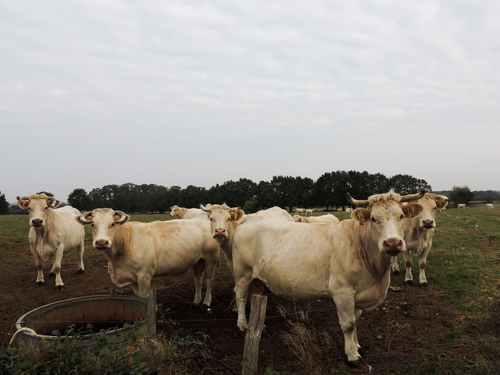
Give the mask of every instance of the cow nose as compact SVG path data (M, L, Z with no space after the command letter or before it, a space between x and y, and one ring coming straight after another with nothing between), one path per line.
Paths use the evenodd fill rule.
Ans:
M102 239L100 240L96 240L95 243L95 247L98 248L107 248L109 245L109 241L107 240Z
M43 222L43 220L41 219L33 219L32 222L32 226L33 226L37 227L42 226Z
M403 248L403 242L401 239L397 238L389 238L383 242L384 250L389 253L396 252L401 252Z
M226 234L226 230L223 228L216 228L214 231L214 237L221 236L225 236Z
M423 220L423 225L425 228L429 228L429 229L434 227L434 221L431 219L425 219L427 220Z

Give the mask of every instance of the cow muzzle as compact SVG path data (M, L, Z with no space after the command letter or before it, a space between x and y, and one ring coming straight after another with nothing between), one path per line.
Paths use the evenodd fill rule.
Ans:
M31 222L31 226L37 228L39 228L43 226L43 219L32 219Z
M384 251L387 255L392 256L396 256L401 252L404 250L404 241L399 238L389 238L383 242L383 245Z
M100 239L101 240L96 240L94 243L94 248L101 250L105 250L109 248L110 246L109 242L108 240Z
M214 231L213 238L216 239L223 239L227 238L227 231L223 228L216 228Z
M431 229L435 228L435 224L434 220L428 219L424 220L422 220L421 225L422 228L427 229Z

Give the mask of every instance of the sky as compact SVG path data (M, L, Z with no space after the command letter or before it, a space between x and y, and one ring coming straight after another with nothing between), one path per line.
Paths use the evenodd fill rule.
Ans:
M206 188L243 178L256 182L272 180L273 176L307 177L315 180L328 171L354 171L383 174L388 177L403 173L426 181L435 190L450 190L455 186L467 186L472 190L500 190L500 176L495 167L500 158L500 4L497 0L347 1L192 1L188 0L142 1L87 0L83 1L0 1L0 192L12 203L17 197L45 190L64 202L74 189L90 190L112 184L155 184L168 187L193 185Z

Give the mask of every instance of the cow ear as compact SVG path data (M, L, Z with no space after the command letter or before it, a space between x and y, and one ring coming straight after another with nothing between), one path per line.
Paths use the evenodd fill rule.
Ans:
M242 219L245 213L244 212L244 211L239 208L237 208L236 211L232 212L231 215L231 220L233 221L237 221Z
M61 201L56 199L55 199L52 204L51 207L54 208L58 207L61 203Z
M29 205L29 200L24 197L23 198L17 197L17 203L19 207L23 209L27 209Z
M406 217L406 218L410 219L415 217L419 215L423 210L423 206L419 204L414 202L411 202L403 206L403 211Z
M364 208L356 208L351 214L352 218L356 219L357 220L361 223L363 223L369 220L370 216L370 211Z
M436 202L437 208L440 209L441 209L447 206L448 204L448 200L442 199L437 199Z

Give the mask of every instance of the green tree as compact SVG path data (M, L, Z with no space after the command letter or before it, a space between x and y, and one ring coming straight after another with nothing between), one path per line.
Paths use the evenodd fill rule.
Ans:
M0 194L0 214L8 214L9 212L9 205L5 197L5 194L1 194L1 191Z
M450 194L450 200L454 202L456 204L454 205L462 204L466 204L473 200L475 196L466 185L461 187L454 186Z
M395 192L401 195L405 195L417 193L421 188L425 188L427 192L430 192L432 188L425 180L415 178L415 177L407 175L398 174L394 176L389 179L389 187L394 189Z
M90 199L88 195L85 190L80 188L81 189L74 189L70 194L68 197L68 204L77 209L83 212L84 211L90 210Z

